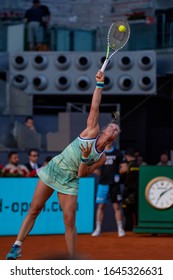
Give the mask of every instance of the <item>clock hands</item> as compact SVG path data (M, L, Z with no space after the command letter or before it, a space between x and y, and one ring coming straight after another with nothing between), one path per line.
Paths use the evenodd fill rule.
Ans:
M169 191L173 189L173 187L171 187L161 193L158 198L157 201L158 202L163 195Z

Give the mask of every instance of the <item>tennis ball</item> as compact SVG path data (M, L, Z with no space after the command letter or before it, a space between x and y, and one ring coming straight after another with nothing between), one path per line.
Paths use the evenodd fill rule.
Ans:
M124 25L120 25L119 28L120 33L121 32L125 32L126 31L126 27Z

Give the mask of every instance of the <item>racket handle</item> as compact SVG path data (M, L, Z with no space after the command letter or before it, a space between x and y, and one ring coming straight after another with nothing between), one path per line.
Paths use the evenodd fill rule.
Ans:
M109 61L110 60L106 59L105 60L103 64L101 69L99 69L103 72L102 73L104 72Z

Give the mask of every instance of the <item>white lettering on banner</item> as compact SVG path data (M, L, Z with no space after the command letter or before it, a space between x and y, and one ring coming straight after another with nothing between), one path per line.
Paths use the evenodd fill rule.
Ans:
M32 198L37 182L38 178L0 178L0 236L9 235L16 235L23 220L29 209ZM78 233L90 233L93 231L94 219L94 205L95 183L95 177L89 177L87 178L80 178L79 183L79 192L78 199L76 225ZM30 234L63 234L65 231L63 219L63 214L57 198L57 194L55 191L52 196L48 200L45 205L37 219L33 229ZM45 223L49 223L49 227L45 227Z

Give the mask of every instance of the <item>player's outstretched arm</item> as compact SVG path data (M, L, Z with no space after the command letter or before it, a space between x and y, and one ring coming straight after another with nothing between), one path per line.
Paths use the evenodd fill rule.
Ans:
M79 135L82 137L86 137L88 138L97 136L99 132L99 126L98 122L99 114L99 109L101 101L103 86L104 88L104 74L99 70L96 75L96 83L97 81L96 87L93 94L91 104L89 115L87 121L87 128Z

